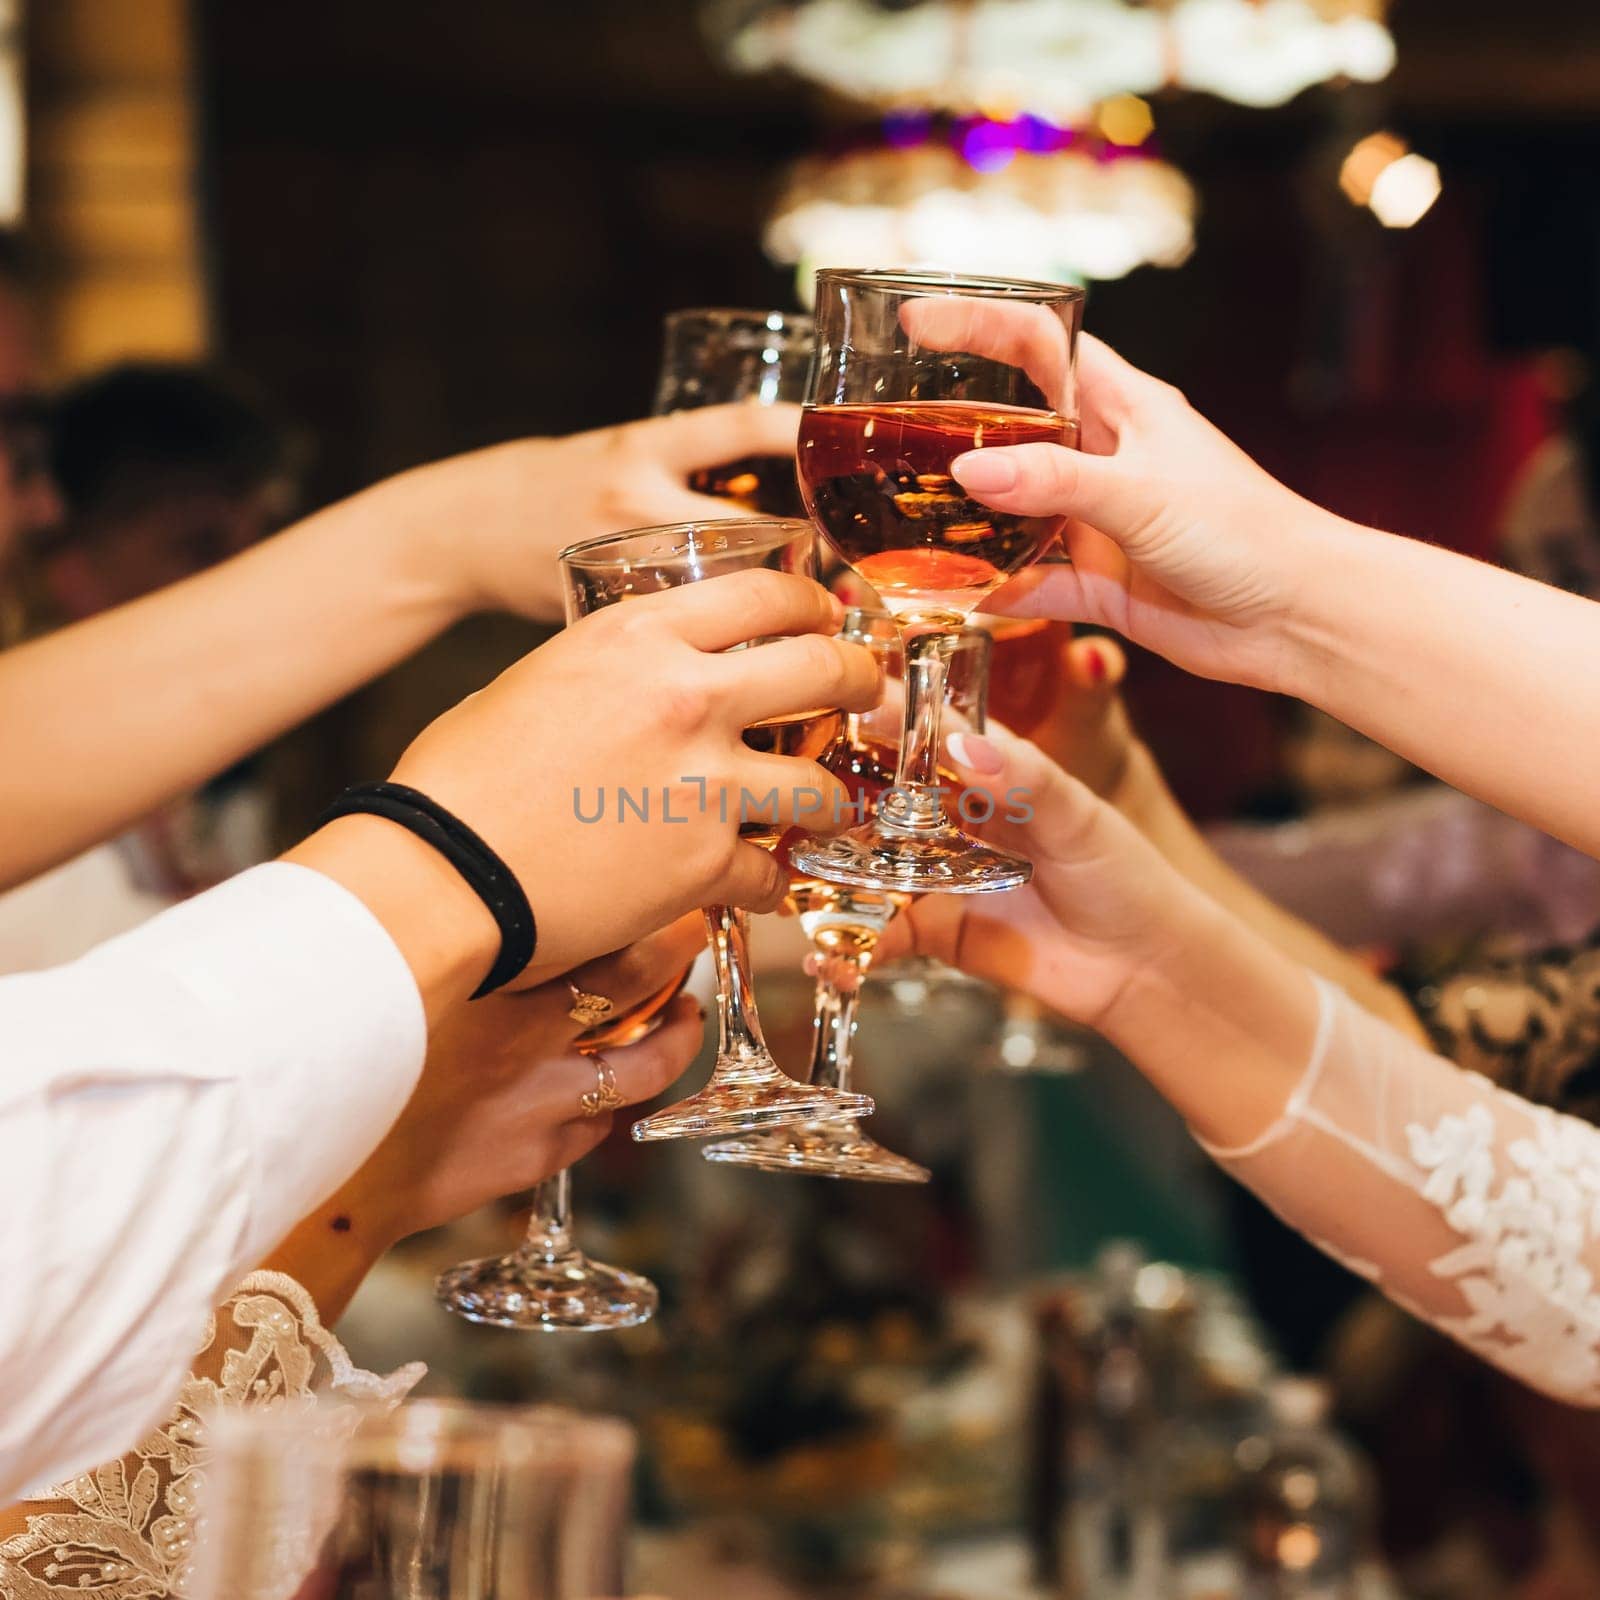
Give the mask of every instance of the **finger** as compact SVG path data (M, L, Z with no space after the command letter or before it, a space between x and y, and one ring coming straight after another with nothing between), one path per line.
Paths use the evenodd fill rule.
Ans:
M714 670L726 680L725 708L733 725L743 729L822 709L871 710L882 697L882 676L873 652L863 646L817 633L779 640L718 657ZM781 750L782 724L771 728L773 746ZM752 746L765 742L753 732Z
M988 831L1020 835L1032 853L1055 858L1069 858L1098 817L1102 805L1085 785L1073 778L1034 745L992 722L982 737L959 731L946 740L947 753L963 782L988 794L995 803L995 820Z
M765 823L780 831L792 825L814 834L834 834L862 820L842 782L814 761L775 755L752 755L740 765L736 775L739 788L737 803L741 823Z
M1057 444L1034 443L1006 446L990 446L957 456L950 470L966 490L987 505L1010 514L1033 516L1066 516L1084 519L1114 538L1121 532L1132 533L1145 523L1151 511L1147 477L1131 471L1118 456L1096 455Z
M774 911L783 902L788 886L788 875L771 852L753 844L741 842L737 848L732 862L714 891L714 898L721 903L758 913Z
M914 342L944 352L966 352L1021 369L1031 378L1053 410L1072 417L1078 410L1072 390L1072 348L1070 328L1056 309L1037 303L956 294L931 296L906 302L900 309L901 325ZM1070 302L1061 302L1071 316Z
M1106 701L1114 697L1126 675L1127 660L1125 652L1117 641L1106 637L1076 637L1067 644L1063 653L1063 664L1069 681L1092 706L1095 700ZM1080 703L1080 698L1075 696L1074 704Z
M702 916L697 912L686 915L626 948L577 967L555 982L562 995L571 1001L569 985L611 1001L618 1017L657 994L675 979L693 962L706 941ZM576 1023L570 1024L574 1035L588 1030Z
M740 546L737 529L729 529L729 550L707 552L704 565L716 574L719 561L728 569L700 581L630 600L627 610L640 614L647 606L692 646L707 652L723 652L760 638L807 633L835 634L847 608L818 583L799 574L766 569L730 570L737 562L751 559L748 547Z
M698 469L721 465L749 455L795 456L801 407L787 403L764 404L750 400L682 411L654 420L650 425L659 435L659 458L670 473L683 477Z
M1096 454L1112 453L1120 427L1141 402L1164 388L1159 381L1132 365L1096 336L1081 334L1078 346L1077 383L1083 449Z
M637 1105L656 1097L673 1083L694 1060L703 1041L705 1018L697 1000L681 995L664 1010L662 1024L645 1039L625 1047L599 1052L625 1105ZM582 1096L593 1092L602 1079L593 1057L574 1053L550 1063L542 1084L551 1106L561 1109L571 1106L566 1121L581 1126L589 1120L583 1108Z

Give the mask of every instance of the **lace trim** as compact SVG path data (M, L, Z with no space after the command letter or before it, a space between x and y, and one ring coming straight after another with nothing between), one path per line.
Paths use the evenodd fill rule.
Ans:
M1431 1129L1412 1124L1405 1129L1413 1161L1426 1176L1422 1192L1465 1242L1430 1264L1433 1274L1454 1284L1471 1309L1466 1316L1438 1318L1438 1326L1526 1381L1592 1403L1600 1400L1600 1296L1584 1251L1600 1233L1600 1143L1592 1127L1531 1107L1532 1136L1510 1140L1501 1151L1495 1119L1486 1105L1477 1103L1460 1115L1445 1116Z
M212 1318L190 1375L168 1420L129 1454L59 1486L43 1501L61 1508L26 1518L26 1531L0 1542L0 1600L51 1600L65 1594L92 1595L101 1600L180 1600L190 1592L195 1535L195 1492L203 1481L202 1419L209 1408L272 1405L326 1391L381 1404L399 1404L425 1373L422 1363L409 1363L385 1378L357 1368L335 1336L323 1326L312 1298L297 1281L279 1272L252 1272L221 1310L231 1319L232 1334L218 1343L218 1317Z

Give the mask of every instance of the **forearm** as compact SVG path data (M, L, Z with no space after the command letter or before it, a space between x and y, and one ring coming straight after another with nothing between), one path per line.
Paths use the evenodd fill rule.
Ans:
M1159 942L1129 965L1128 978L1096 1028L1145 1074L1206 1144L1229 1148L1247 1145L1279 1119L1306 1066L1316 1028L1316 993L1305 968L1192 886L1175 882L1168 897L1166 922Z
M1405 997L1354 956L1261 893L1217 855L1171 794L1152 755L1142 743L1134 742L1118 782L1106 798L1130 820L1172 866L1199 889L1284 954L1344 989L1362 1006L1425 1043L1426 1033Z
M424 476L412 475L377 487L319 514L241 557L204 574L0 657L0 728L5 729L0 783L0 886L14 884L73 855L211 776L413 652L460 615L461 605L410 552L424 545L417 530L438 513Z
M1600 607L1578 597L1420 542L1353 527L1327 547L1331 553L1303 586L1272 687L1308 700L1447 782L1594 855L1600 856L1600 814L1593 801L1600 788Z

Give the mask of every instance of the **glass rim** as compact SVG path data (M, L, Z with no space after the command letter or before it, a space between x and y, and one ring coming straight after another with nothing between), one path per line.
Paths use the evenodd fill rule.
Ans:
M1034 299L1047 296L1081 304L1086 298L1086 290L1080 286L1036 280L1014 279L961 273L933 268L870 268L840 267L818 269L815 276L818 289L826 282L869 288L885 288L898 285L911 289L922 288L936 293L969 294L976 297Z
M663 324L670 327L690 318L729 324L747 319L753 322L758 321L771 332L779 332L802 326L815 329L815 318L812 313L800 311L792 312L773 308L712 306L708 307L685 307L663 314ZM780 319L780 325L773 328L771 320L774 316Z
M341 1400L329 1407L221 1408L207 1418L215 1449L242 1450L247 1456L311 1444L333 1446L345 1468L370 1469L391 1465L412 1473L486 1464L584 1463L625 1465L633 1459L637 1446L633 1428L621 1418L544 1405L487 1404L450 1398L424 1398L393 1407L367 1399ZM354 1427L339 1429L339 1416L353 1417Z
M701 532L739 530L751 533L762 529L773 530L765 549L775 549L803 533L815 535L814 525L808 520L792 518L747 518L702 519L622 530L576 542L557 553L557 563L563 566L590 564L594 557L602 556L606 548L643 538L676 535L691 537Z

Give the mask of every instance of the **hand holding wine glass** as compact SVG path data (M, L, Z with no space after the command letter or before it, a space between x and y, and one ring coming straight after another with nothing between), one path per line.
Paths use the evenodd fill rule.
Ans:
M871 823L830 841L808 841L793 851L795 865L816 877L880 891L973 893L1014 887L1028 880L1026 859L975 838L950 818L941 800L937 768L940 711L953 630L1010 577L1035 561L1054 541L1065 518L1052 511L997 512L978 503L953 476L950 463L963 454L1028 443L1053 446L1076 443L1074 360L1083 293L1063 286L920 272L819 272L816 316L818 349L811 397L803 413L797 460L808 510L836 552L872 587L901 626L906 656L906 713L897 775Z
M428 727L404 754L393 775L466 820L512 866L527 893L538 924L538 949L527 982L622 946L711 899L762 909L780 903L786 881L771 856L739 838L739 796L773 796L771 816L779 826L803 819L825 831L843 824L844 791L817 763L750 750L742 734L750 723L795 716L823 704L862 710L878 698L878 672L869 654L831 637L843 609L811 580L788 572L735 572L585 617ZM733 650L753 637L786 636L759 650Z
M1064 537L1072 562L1036 568L993 595L985 608L1010 616L1055 618L1106 625L1191 671L1267 687L1281 686L1280 657L1301 593L1354 531L1274 480L1191 407L1180 392L1129 365L1099 340L1085 335L1080 352L1081 450L1031 442L1020 448L960 455L951 472L978 501L1006 515L1054 515L1067 520Z

